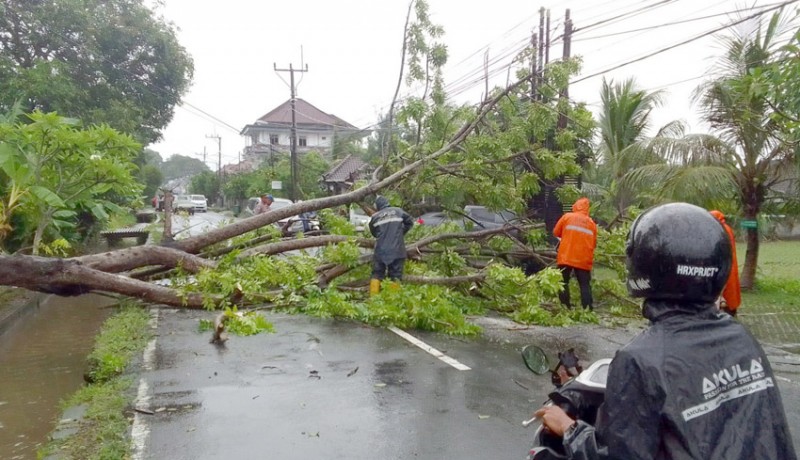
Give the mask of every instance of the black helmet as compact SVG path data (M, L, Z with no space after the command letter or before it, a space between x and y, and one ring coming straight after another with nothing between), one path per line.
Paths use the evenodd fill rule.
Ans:
M693 302L712 302L716 300L728 279L732 261L731 244L721 224L705 209L686 203L671 203L651 208L640 215L633 223L629 234L626 248L628 275L627 287L632 296L653 299L670 299Z

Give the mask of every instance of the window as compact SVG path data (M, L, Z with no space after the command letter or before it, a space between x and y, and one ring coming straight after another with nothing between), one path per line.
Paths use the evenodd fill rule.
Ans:
M306 137L299 137L298 140L298 145L301 147L306 147L307 145L307 141Z
M270 134L269 138L270 140L270 144L273 145L277 145L279 142L279 136L276 134Z

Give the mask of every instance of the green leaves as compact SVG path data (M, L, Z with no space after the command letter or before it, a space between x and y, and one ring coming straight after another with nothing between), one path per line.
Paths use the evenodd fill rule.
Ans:
M8 1L3 3L4 14L0 14L0 30L6 31L4 45L0 50L0 106L10 107L16 100L26 101L28 111L34 108L78 116L88 124L107 123L115 129L130 134L143 143L154 142L159 136L159 131L167 125L173 116L173 108L188 87L193 73L193 64L189 55L178 43L174 27L139 1L115 0L91 0L76 2L69 0L57 0L45 2Z
M109 213L118 209L118 204L127 204L138 197L141 187L133 175L136 167L134 162L139 146L131 137L123 135L106 126L98 126L82 129L76 120L36 112L28 115L29 123L0 124L0 132L3 140L0 144L0 177L5 185L0 191L5 209L12 209L17 223L3 243L10 251L22 246L33 246L34 252L47 243L63 237L74 242L80 236L76 233L78 213L88 212L97 219L106 219Z

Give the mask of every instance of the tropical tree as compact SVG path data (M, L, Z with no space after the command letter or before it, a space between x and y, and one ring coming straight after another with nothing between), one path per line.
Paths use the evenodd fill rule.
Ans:
M121 211L120 205L128 205L140 196L141 186L135 177L136 166L133 161L141 148L130 136L120 134L106 125L81 129L77 121L50 114L36 112L28 116L28 123L0 123L0 195L3 203L0 242L6 250L28 250L36 255L47 244L57 240L74 242L78 236L79 219L106 222L110 213Z
M649 92L638 88L634 79L630 78L620 83L609 82L603 79L601 93L602 108L598 122L600 140L597 163L586 169L584 187L589 190L594 190L595 200L612 225L620 219L625 219L628 206L645 204L647 193L642 188L632 189L630 183L623 180L626 174L634 168L643 165L664 162L661 158L648 150L641 148L641 144L649 139L652 111L663 104L665 94L661 91ZM659 129L655 137L683 134L682 122L674 121Z
M185 49L178 43L174 28L148 8L143 0L58 0L50 1L6 0L0 6L0 112L21 100L26 112L38 110L79 118L88 124L104 123L118 130L132 135L144 145L157 140L174 115L172 109L187 89L193 73L193 64Z
M705 120L715 135L692 135L674 139L663 138L651 140L647 147L660 154L666 160L664 164L639 167L628 176L636 183L660 184L659 193L661 197L692 202L707 207L727 207L742 216L747 250L740 280L743 289L751 289L755 283L759 246L759 232L756 223L761 212L777 213L797 208L798 198L796 187L788 193L781 193L778 185L787 181L787 171L796 171L798 133L786 116L777 111L768 96L776 94L773 77L777 74L794 75L795 69L789 70L785 66L795 66L797 62L785 59L779 39L784 24L780 14L775 14L765 26L760 23L757 31L742 30L722 39L726 49L713 78L699 87L695 93Z
M160 167L166 181L179 178L196 175L211 170L202 160L192 157L179 154L174 154L162 162Z

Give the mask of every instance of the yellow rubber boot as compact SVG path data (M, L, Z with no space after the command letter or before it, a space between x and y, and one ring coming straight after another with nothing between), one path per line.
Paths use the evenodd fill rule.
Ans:
M369 291L371 296L377 295L380 291L381 284L381 280L377 279L371 279L370 282L370 287Z
M395 281L391 281L389 285L390 289L395 291L400 289L400 285L399 282Z

